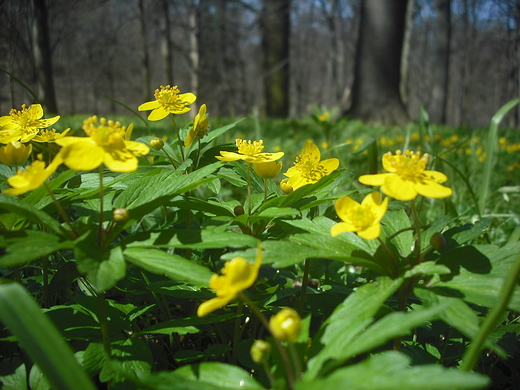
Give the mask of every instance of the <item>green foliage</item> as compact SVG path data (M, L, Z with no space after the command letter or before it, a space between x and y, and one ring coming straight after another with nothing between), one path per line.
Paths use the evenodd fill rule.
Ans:
M276 181L265 181L242 161L216 161L221 150L236 152L234 134L244 139L250 125L245 120L225 123L184 149L182 141L193 125L186 120L173 136L167 126L136 127L133 139L148 144L154 137L170 133L162 149L149 152L135 172L75 172L61 167L44 186L21 196L0 195L0 274L4 283L0 285L1 348L0 377L4 389L93 389L93 379L115 389L291 389L342 388L369 389L463 389L498 388L499 362L520 360L519 335L520 290L517 273L519 259L518 194L505 172L515 167L509 151L499 158L500 141L498 125L504 114L518 102L512 101L498 112L487 135L497 145L480 153L473 134L434 126L423 109L420 123L404 130L371 128L316 107L313 117L274 123L264 129L258 120L254 132L265 139L266 152L278 147L285 152L285 173L310 134L322 151L321 160L338 157L341 168L285 195ZM390 201L377 239L367 240L353 231L332 236L330 229L340 221L334 206L337 199L347 196L359 202L375 188L364 187L356 181L360 174L377 173L381 163L378 153L407 147L425 150L431 154L429 169L446 173L453 196L442 200L419 197L413 202ZM269 329L268 320L286 306L297 310L300 335L294 343L276 339ZM196 314L201 302L232 294L230 302L201 318ZM255 340L264 339L272 348L260 361L253 362L249 351ZM236 285L249 278L258 257L263 263L252 286L236 290ZM0 164L1 185L4 190L14 170ZM232 269L230 261L240 256L245 262L240 270ZM81 126L78 117L68 119L78 134Z

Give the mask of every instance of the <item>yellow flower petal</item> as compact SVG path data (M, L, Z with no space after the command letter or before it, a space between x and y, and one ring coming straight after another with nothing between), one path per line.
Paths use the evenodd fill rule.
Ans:
M156 121L161 120L165 118L169 115L169 112L164 109L164 108L160 106L156 108L149 114L148 119L148 120L152 121Z
M386 178L393 174L390 173L382 173L384 174L379 174L363 175L358 178L359 182L366 185L377 186L382 186L385 182Z
M398 175L390 174L385 180L384 184L381 187L382 192L387 195L396 199L405 201L414 199L419 194L415 188L416 184L411 181L401 179Z
M444 198L452 195L452 189L448 187L442 186L442 185L432 181L430 181L423 184L419 183L415 185L415 188L419 194L426 197L437 198Z
M339 222L331 227L331 236L335 237L336 236L342 233L347 232L352 232L356 231L356 227L355 227L351 224L344 222Z
M98 146L91 138L69 137L64 138L56 141L57 143L65 147L59 151L65 165L71 169L83 171L89 171L99 167L103 162L104 154L105 152L102 147ZM68 144L70 138L80 138L76 142Z
M197 316L200 317L206 316L208 314L223 307L233 300L234 296L228 295L229 296L217 297L213 298L202 303L201 303L197 309Z
M151 101L141 104L138 108L139 111L144 111L153 110L160 106L159 102L155 101Z
M364 230L358 231L357 234L361 237L365 239L370 240L377 238L381 235L380 234L381 227L379 223L372 225L366 229Z

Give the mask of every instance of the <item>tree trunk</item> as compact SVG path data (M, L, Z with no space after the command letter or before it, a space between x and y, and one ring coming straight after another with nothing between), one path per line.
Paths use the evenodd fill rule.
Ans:
M150 69L150 64L147 45L146 32L146 21L145 17L143 0L138 0L139 16L141 38L142 50L142 64L143 86L143 101L147 101L151 100L151 92Z
M451 0L435 0L436 19L434 29L434 36L435 42L434 57L432 65L432 79L430 101L428 107L428 111L431 122L442 123L446 123L446 108L448 84L450 49L451 25Z
M190 7L188 18L189 53L190 67L189 71L190 77L190 92L198 96L199 80L199 42L198 19L197 5L195 1L192 0ZM198 105L196 101L191 107L192 108L189 114L192 118L195 116L198 110Z
M264 57L263 65L264 75L264 86L265 114L269 117L287 117L289 114L289 46L290 24L290 0L264 0L264 6L262 20L262 45Z
M169 0L161 0L161 4L162 10L164 14L161 20L161 51L163 59L164 69L164 84L174 85L173 68L172 44L170 18L169 15Z
M45 0L33 0L34 13L33 34L34 41L33 46L33 52L37 77L38 89L39 97L42 104L46 111L54 113L58 113L58 108L55 94L52 61L52 54L49 31L48 20L48 9Z
M356 56L355 75L353 86L352 106L348 114L356 118L369 122L382 122L386 124L405 124L408 120L408 116L400 96L400 74L401 56L405 24L407 1L364 0L361 4L361 14L360 31Z

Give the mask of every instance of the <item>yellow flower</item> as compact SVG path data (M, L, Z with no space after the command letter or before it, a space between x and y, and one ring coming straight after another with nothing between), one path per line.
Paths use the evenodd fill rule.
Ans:
M33 104L27 109L25 103L20 111L13 109L10 111L9 116L4 116L0 117L0 143L7 143L15 141L27 142L36 136L40 129L42 129L52 125L58 121L60 116L47 119L41 119L44 114L41 104Z
M327 110L321 114L317 116L318 121L323 122L329 120L330 116L330 112Z
M7 181L12 188L10 188L3 191L7 194L14 195L24 194L23 193L37 189L54 173L63 160L58 155L46 169L45 163L40 160L33 161L32 165L25 168L25 170L19 170L15 176L10 177Z
M38 135L34 136L33 140L37 142L47 142L49 143L54 142L58 139L65 137L65 136L70 130L70 128L65 129L62 133L57 133L55 129L49 130L42 130L40 134L41 135Z
M196 96L192 93L179 94L179 90L177 86L170 87L168 84L166 87L160 85L160 89L156 89L154 94L155 100L141 104L138 108L139 111L143 111L154 110L148 115L148 120L153 121L157 121L163 119L170 114L184 114L192 109L186 105L192 104L196 99Z
M267 342L263 340L260 339L255 341L252 345L250 349L250 354L252 359L256 364L260 364L264 362L268 357L270 353L271 349L271 345Z
M27 146L17 141L13 141L2 147L0 147L0 162L7 165L12 166L19 166L23 164L28 158L32 151L32 144Z
M200 318L226 305L235 298L238 293L252 286L257 278L262 259L262 251L260 246L257 251L256 262L252 264L248 262L242 257L236 257L226 263L222 271L222 275L213 274L209 282L210 287L216 291L216 297L204 302L198 307L197 314Z
M434 198L442 198L452 195L452 190L439 184L447 181L447 177L442 173L435 171L425 170L428 163L429 155L425 154L421 156L420 152L414 153L408 150L402 153L399 149L394 156L390 151L383 156L383 167L388 173L361 176L359 180L362 184L376 186L381 186L381 191L385 194L399 200L410 200L415 199L417 195Z
M305 185L318 182L321 178L328 175L338 168L339 164L339 160L335 158L320 161L321 154L317 146L313 142L309 140L305 144L299 156L297 156L294 166L289 169L284 175L289 177L287 184L295 190Z
M301 329L301 319L297 312L293 308L285 307L279 312L275 315L270 318L269 324L269 328L273 336L282 341L294 342L298 339Z
M209 120L206 116L206 106L204 103L200 108L198 113L194 119L193 126L190 130L186 138L184 143L185 147L189 147L193 141L196 137L200 139L204 137L207 133L208 129L208 124Z
M288 178L281 180L280 184L280 188L284 194L289 194L293 192L294 190L292 186L288 183L290 179Z
M374 239L379 237L380 233L380 222L387 210L388 202L388 197L383 202L379 192L373 192L365 197L361 204L346 196L339 198L335 203L335 209L337 214L343 222L339 222L331 227L331 235L336 236L343 232L357 232L360 237L367 239Z
M263 140L257 141L243 140L237 137L236 144L238 148L238 153L223 151L220 152L221 156L216 156L217 159L224 161L232 161L243 160L250 163L262 163L279 160L284 154L283 152L269 153L262 153L263 147Z
M278 162L274 161L268 161L270 162L260 163L254 164L254 169L258 176L264 179L273 179L279 174L281 170L283 165L281 161Z
M138 157L148 154L149 150L148 146L142 143L126 140L125 135L127 131L126 127L122 126L120 122L116 122L102 118L98 121L97 115L86 119L83 123L83 128L89 137L66 137L55 140L62 148L59 153L63 159L64 164L71 169L85 171L89 171L98 167L104 163L107 168L115 172L127 172L136 171L138 164Z

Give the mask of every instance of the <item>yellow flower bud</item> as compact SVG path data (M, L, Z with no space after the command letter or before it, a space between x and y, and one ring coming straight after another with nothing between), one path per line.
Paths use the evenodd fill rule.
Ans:
M245 212L244 207L241 205L237 205L236 207L235 205L234 212L235 216L243 215Z
M32 151L32 145L25 146L25 145L17 141L13 141L4 146L0 148L0 162L7 165L12 166L21 166L28 158Z
M275 315L270 318L269 324L269 328L273 336L282 341L294 342L298 339L301 329L301 319L297 312L294 309L286 307L279 312Z
M292 191L293 193L293 187L288 183L289 179L287 178L285 179L283 179L280 183L280 187L283 193L288 194L290 194Z
M256 340L252 345L250 350L250 354L252 359L256 364L260 364L265 361L268 357L270 353L271 349L271 345L267 342L263 340Z
M157 150L161 150L163 148L164 144L163 140L159 139L160 138L155 138L151 140L150 141L150 145L153 149Z
M129 220L129 211L125 208L118 208L113 210L113 218L112 216L113 221L120 224L125 223Z
M280 160L279 162L273 161L262 163L257 163L253 165L255 171L261 178L266 179L272 179L277 176L280 172L282 168L282 163Z

